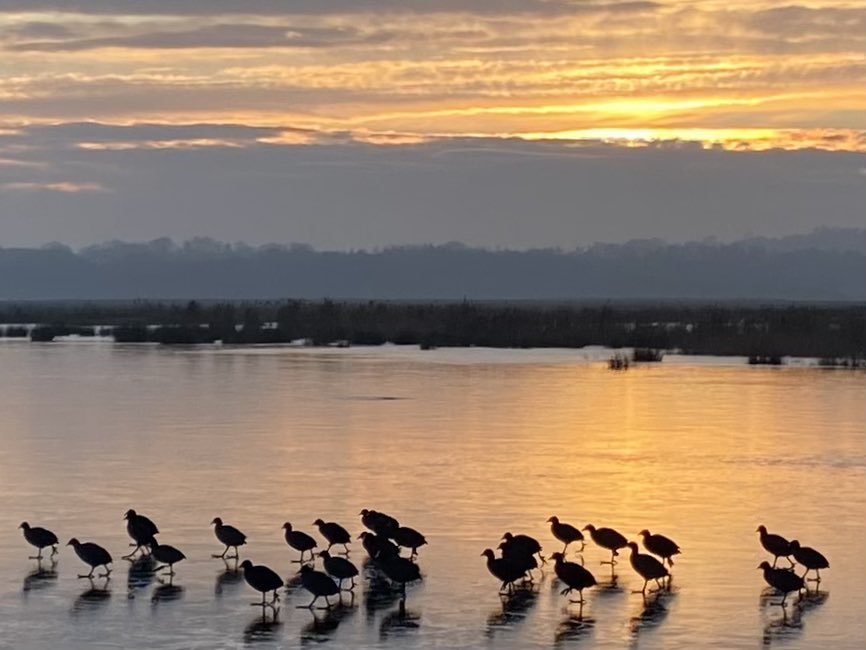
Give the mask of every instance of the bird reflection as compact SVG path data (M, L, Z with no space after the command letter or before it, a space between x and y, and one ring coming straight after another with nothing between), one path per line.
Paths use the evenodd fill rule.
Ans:
M368 573L369 580L367 589L363 592L365 607L369 621L371 621L376 612L388 608L401 599L402 595L399 590L395 590L385 577L377 573Z
M161 602L168 602L180 599L183 595L184 589L182 586L175 585L170 582L157 586L153 591L151 598L151 602L154 604Z
M231 586L240 584L243 580L243 573L239 570L237 560L231 561L224 559L225 567L224 571L218 574L215 583L214 592L217 597L222 595L224 590Z
M127 581L127 586L128 592L131 596L137 589L143 589L149 586L153 580L155 575L154 570L156 566L155 560L149 554L140 556L138 558L129 560L130 564Z
M261 642L268 642L272 641L276 638L276 634L282 624L277 618L275 613L272 620L267 617L263 608L261 616L254 619L246 626L243 635L244 644L251 644Z
M312 621L303 627L301 631L301 644L312 642L324 642L332 638L340 623L353 613L354 609L350 606L339 606L323 611L317 611L311 610Z
M393 634L400 634L406 631L419 629L420 625L420 615L418 612L406 609L405 603L405 599L399 601L398 608L383 617L379 629L380 639L384 640Z
M771 614L764 625L762 639L763 645L768 646L775 641L786 641L797 636L802 632L803 624L803 616L810 611L819 607L828 599L830 593L819 591L805 593L794 607L781 608L771 607L765 610ZM774 603L777 593L773 590L766 590L762 594L759 602L762 609L768 605Z
M22 591L27 592L41 589L56 584L57 578L57 561L53 559L49 561L41 560L37 562L36 568L30 571L25 577L23 583Z
M666 605L669 600L675 596L675 593L664 591L658 591L651 594L643 595L641 611L630 619L630 629L631 633L635 638L641 631L658 627L664 620L667 616L669 610Z
M108 587L110 579L96 581L91 578L89 581L89 587L77 597L73 605L73 613L78 613L86 611L94 611L107 603L111 595L111 592Z
M514 625L525 620L528 612L537 601L537 593L527 589L520 589L509 595L501 597L501 607L491 612L487 619L487 635L491 635L496 629Z
M576 616L569 615L561 621L557 628L555 635L555 644L558 645L563 643L577 641L585 639L592 635L595 625L595 619L590 617Z

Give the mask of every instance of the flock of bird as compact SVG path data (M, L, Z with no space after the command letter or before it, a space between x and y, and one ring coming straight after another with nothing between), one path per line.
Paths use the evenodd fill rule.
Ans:
M682 553L679 545L666 536L642 530L638 535L649 554L639 552L638 544L611 528L587 525L581 530L552 516L548 519L552 535L563 544L562 550L550 554L556 576L564 586L560 595L569 596L576 591L579 599L569 601L584 606L583 591L598 584L594 575L584 565L582 554L585 546L584 530L596 545L610 552L610 559L600 563L610 565L612 580L619 551L628 548L631 567L644 581L641 591L645 598L649 582L655 582L658 591L669 589L674 556ZM301 555L294 562L300 564L299 584L314 597L306 607L313 608L322 597L326 608L332 607L331 598L353 590L360 570L348 557L352 535L338 523L317 519L314 523L328 547L316 553L319 544L313 536L294 528L288 521L282 526L286 543ZM419 549L427 543L425 537L415 529L401 525L394 517L379 511L365 509L360 512L361 524L367 529L358 536L374 567L401 591L404 601L406 584L423 579L416 561ZM814 582L820 582L820 570L830 568L826 557L814 549L770 532L762 525L757 529L762 547L773 556L773 564L764 561L759 566L767 583L783 595L780 605L784 607L789 593L805 590L808 572L815 571ZM490 548L483 551L488 571L501 583L500 594L506 596L534 584L533 571L547 563L538 540L528 535L505 532L498 546L500 557ZM133 551L123 557L130 560L140 553L160 563L153 572L166 571L170 580L174 575L174 565L187 558L178 548L156 541L159 530L151 519L130 509L123 515ZM271 609L276 617L279 592L287 583L275 570L245 559L239 566L248 585L261 594L262 600L252 604ZM91 570L77 577L93 579L95 571L101 567L104 571L99 577L109 578L113 559L106 549L93 542L84 542L72 537L67 543ZM237 528L227 524L218 517L211 522L216 538L225 548L215 558L239 560L239 547L246 545L248 537ZM51 548L51 558L58 553L58 538L52 531L23 522L20 526L27 542L39 550L31 559L43 560L43 550ZM578 562L566 560L569 545L579 543ZM779 558L786 558L791 566L775 568ZM321 558L323 571L315 569L316 557ZM794 570L797 563L806 569L800 576ZM330 554L334 546L342 547L341 554ZM408 551L408 556L401 555L401 549Z

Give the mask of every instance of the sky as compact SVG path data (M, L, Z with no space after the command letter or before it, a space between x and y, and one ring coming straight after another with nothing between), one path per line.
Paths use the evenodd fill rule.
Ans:
M78 246L105 240L208 236L227 241L302 243L333 249L454 241L493 247L573 246L648 237L676 240L793 234L821 226L864 226L866 210L866 1L819 0L797 4L759 0L647 1L569 0L0 0L0 246L40 245L55 240Z

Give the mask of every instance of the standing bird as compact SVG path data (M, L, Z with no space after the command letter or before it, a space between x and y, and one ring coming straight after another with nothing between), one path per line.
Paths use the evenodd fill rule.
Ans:
M187 558L181 551L174 547L166 544L159 544L155 539L150 542L151 554L154 559L163 564L154 568L154 572L159 571L168 567L170 576L174 575L173 565Z
M212 557L226 559L227 557L231 559L237 559L239 555L238 547L246 543L246 535L231 525L224 524L220 517L215 517L210 524L215 525L214 533L218 540L226 547L222 554L213 554ZM230 548L234 548L235 552L234 555L226 555Z
M557 576L567 587L561 591L561 595L565 595L569 594L574 590L579 591L580 601L571 601L583 604L584 601L582 593L583 589L590 587L595 586L597 583L593 575L586 569L578 563L564 561L564 554L558 552L551 555L551 559L555 560L555 572Z
M525 574L525 579L532 583L533 579L532 571L540 567L537 561L531 545L516 543L512 543L507 540L501 542L497 548L501 551L502 557L504 559L513 565L521 567Z
M261 565L253 565L250 560L244 560L241 564L244 574L244 578L249 585L256 590L262 593L262 599L261 603L252 603L253 606L268 606L275 610L274 604L279 600L279 596L277 592L283 585L283 581L281 577L267 566ZM266 594L273 590L273 596L270 602L266 602Z
M539 542L533 537L523 534L514 535L510 532L505 532L502 538L503 545L501 545L504 556L515 554L530 556L537 554L543 565L547 563L541 552L542 548Z
M76 538L71 538L67 544L73 546L75 552L81 560L91 567L90 574L78 575L78 578L92 578L95 567L103 566L106 572L98 577L110 577L111 569L108 565L113 562L112 558L108 551L95 543L89 542L82 543Z
M390 536L398 546L411 549L411 558L417 556L417 548L427 544L426 537L413 528L405 527L399 527L393 530Z
M349 532L339 524L335 522L324 522L320 517L312 523L317 526L320 533L329 543L327 550L329 553L332 546L336 544L344 546L345 554L349 554L348 544L351 543L351 537Z
M587 524L583 530L589 531L592 541L602 547L611 551L611 561L602 561L602 564L611 564L612 566L616 564L615 556L618 556L618 550L626 547L629 544L626 538L612 528L596 528L591 524Z
M799 563L807 569L801 577L805 580L807 574L814 569L817 575L815 582L821 582L820 569L829 569L829 563L825 556L816 550L810 547L804 547L799 544L798 540L792 540L790 543L790 548L795 559Z
M374 560L393 555L399 555L399 549L395 544L385 537L364 530L357 538L362 540L362 544L369 557Z
M340 589L334 581L326 574L316 570L312 567L308 565L303 565L300 570L302 586L314 596L313 599L307 607L312 609L318 599L321 597L325 598L327 608L330 609L331 604L327 597L340 594Z
M784 557L789 561L792 568L795 564L790 558L791 550L789 541L780 535L768 533L765 525L760 525L756 530L760 535L760 542L763 548L774 556L774 561L772 567L775 568L778 557Z
M667 568L653 556L639 553L638 546L635 542L630 542L626 545L631 549L630 562L633 568L645 581L641 591L645 594L647 585L650 580L655 580L659 588L664 588L660 580L670 575Z
M52 548L51 557L57 554L57 550L58 538L54 533L44 528L38 527L32 527L26 522L22 522L19 527L23 530L24 537L27 542L33 546L38 548L38 552L37 556L29 556L29 559L33 559L42 560L42 550L50 546Z
M159 533L157 526L148 517L138 514L134 509L130 509L125 513L124 518L127 522L126 528L129 535L135 543L134 551L122 557L126 559L133 557L135 553L149 546L153 540L155 535Z
M564 543L564 547L562 551L563 556L566 553L568 545L571 543L581 541L581 547L578 552L582 552L585 546L584 536L580 530L569 524L560 522L557 516L552 516L546 521L551 524L551 531L556 539Z
M644 529L638 534L641 536L644 547L651 553L662 558L664 564L665 560L671 567L673 566L672 555L681 554L681 549L674 541L661 534L651 534L648 530Z
M351 585L347 591L352 591L355 586L354 578L359 574L357 567L352 562L345 558L331 556L327 550L323 550L318 554L323 560L325 571L330 576L339 580L339 587L342 591L343 580L347 579L351 579Z
M382 558L377 558L378 566L389 580L400 585L402 593L405 595L405 591L406 583L422 579L418 565L411 561L411 560L399 556L389 556Z
M399 524L398 520L386 514L374 510L362 509L360 512L362 524L371 531L381 536L389 537L395 529L399 528Z
M310 561L314 560L313 549L317 547L317 542L309 535L301 531L294 531L291 523L285 522L282 527L285 531L285 540L290 547L301 552L299 563L304 563L304 553L310 552Z
M493 549L485 549L481 555L487 558L487 567L489 572L496 578L502 582L500 589L500 593L509 593L513 592L515 582L524 576L525 570L521 565L506 558L496 558Z
M783 598L779 605L784 606L788 594L795 591L800 592L804 587L804 582L802 578L791 571L784 569L772 568L768 562L764 561L757 568L762 569L765 581L773 588L783 593Z

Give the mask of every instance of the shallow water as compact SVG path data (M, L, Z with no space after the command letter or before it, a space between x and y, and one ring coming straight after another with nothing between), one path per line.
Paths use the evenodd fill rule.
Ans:
M866 642L863 593L866 589L866 383L861 372L749 367L742 360L677 357L618 373L606 370L603 351L420 350L394 347L336 350L268 348L178 350L97 343L0 343L0 372L4 394L0 426L0 646L19 648L179 648L296 647L311 644L360 647L433 647L752 648L762 644L790 648L862 648ZM215 515L243 529L250 539L242 554L289 577L298 568L279 528L285 520L313 534L316 517L343 522L355 534L362 529L357 514L362 506L384 510L428 535L419 560L425 580L409 588L404 615L395 597L369 596L362 581L353 605L330 615L295 608L310 598L299 590L284 596L278 625L264 624L250 603L258 596L210 553L222 551L208 524ZM616 567L619 587L590 590L582 621L559 593L550 569L535 593L503 605L480 554L507 530L535 535L549 553L559 548L544 521L554 513L567 522L615 527L633 539L642 527L667 534L680 543L672 592L645 607L627 558ZM786 616L767 602L758 563L765 558L754 530L758 524L824 551L831 563L817 594ZM62 547L54 573L46 562L40 575L17 526L23 520L108 547L118 561L106 592L75 577L84 568L69 547ZM161 540L185 551L171 590L117 558L128 550L122 514L131 506L157 520ZM582 556L601 581L610 578L603 551L589 543ZM365 553L356 542L351 558L361 563Z

